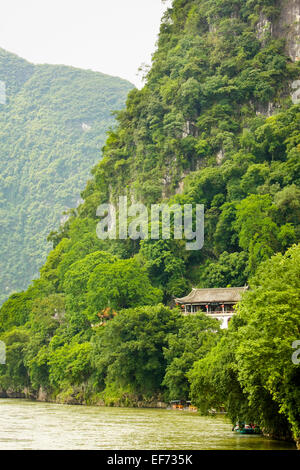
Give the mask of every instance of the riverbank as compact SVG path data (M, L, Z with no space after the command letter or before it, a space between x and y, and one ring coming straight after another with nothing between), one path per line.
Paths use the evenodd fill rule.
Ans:
M167 409L169 404L159 399L152 398L147 400L133 394L125 394L121 397L105 397L100 393L88 392L81 387L75 388L70 388L59 393L52 393L40 387L39 391L36 393L30 390L24 389L23 391L5 390L0 390L0 398L15 399L28 399L39 402L72 405L97 406L141 408L146 408Z

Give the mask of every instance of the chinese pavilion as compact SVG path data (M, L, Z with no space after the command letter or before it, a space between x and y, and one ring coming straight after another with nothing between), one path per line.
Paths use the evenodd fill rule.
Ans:
M224 329L228 327L228 324L235 312L234 307L241 299L243 293L249 288L246 286L244 287L220 288L194 289L185 297L175 299L176 304L180 305L186 315L201 312L206 314L221 321L221 328Z

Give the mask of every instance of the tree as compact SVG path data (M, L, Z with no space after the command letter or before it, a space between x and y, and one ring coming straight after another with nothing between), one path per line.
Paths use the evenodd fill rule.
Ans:
M178 323L178 330L174 333L169 334L167 338L167 347L164 348L164 356L167 361L166 371L162 385L167 388L166 398L169 400L189 400L190 387L187 376L195 361L205 356L215 344L217 342L220 329L220 325L217 320L209 318L203 314L198 314L194 315L181 317Z
M78 385L83 383L91 375L92 369L91 363L92 347L90 343L77 344L74 340L72 344L65 343L62 347L50 351L48 362L49 366L49 379L51 384L57 389L62 389L70 385Z
M143 240L141 243L141 247L139 255L144 263L153 284L164 290L165 295L165 299L169 300L170 298L183 295L185 291L190 287L186 279L186 265L187 253L184 248L184 244L182 241L174 240Z
M191 385L191 398L203 413L212 408L225 407L233 421L255 422L267 433L279 438L294 438L299 447L300 422L299 417L300 402L299 385L299 364L294 364L292 358L294 341L299 339L300 323L299 318L300 288L300 245L295 245L288 250L285 255L278 254L261 264L255 276L250 281L250 290L244 294L237 313L233 318L228 329L217 345L210 351L206 357L195 363L188 375Z
M234 286L236 287L243 286L247 283L247 270L248 256L246 252L242 251L243 252L231 253L225 252L221 254L218 260L207 265L201 274L200 283L204 287L213 287L211 288Z
M244 250L249 252L249 265L248 272L253 275L260 262L267 259L273 254L281 249L286 249L288 246L296 241L296 235L293 227L290 223L280 227L275 222L278 210L272 200L271 195L251 195L240 202L237 206L237 213L234 225L239 234L239 245Z
M84 310L87 306L86 299L87 287L90 276L98 265L101 265L103 270L105 265L116 261L117 257L107 252L96 251L71 264L64 276L64 284L63 282L64 291L67 296L67 306L69 310L75 313Z
M23 392L25 387L29 387L30 382L27 370L24 363L24 357L26 346L30 337L30 332L23 327L14 327L9 331L1 335L0 339L6 344L6 365L0 365L0 387L4 390L12 389L16 392Z
M233 423L239 420L251 417L251 411L248 406L247 401L243 393L242 388L238 381L235 360L235 349L237 346L237 340L236 336L237 322L235 317L232 318L229 330L224 331L217 345L208 353L206 357L195 362L187 375L190 383L190 394L192 402L197 406L200 412L205 415L212 409L219 410L224 407L228 413Z
M161 383L165 374L166 360L162 351L167 345L167 334L176 332L179 313L161 305L139 307L121 311L117 316L103 327L99 327L100 331L94 340L95 352L93 363L101 379L109 389L109 384L115 384L121 391L129 387L137 395L141 394L149 398L161 392Z
M6 301L1 308L0 313L0 331L6 331L15 326L20 326L26 323L29 318L29 314L31 310L32 300L32 296L30 290L25 292L12 294Z
M300 440L300 372L299 365L292 362L293 342L299 339L300 325L299 315L300 301L300 245L295 245L288 250L285 255L278 254L260 266L255 277L251 281L252 290L246 294L240 308L240 315L247 320L247 324L239 333L239 344L236 351L238 378L248 397L249 403L257 409L257 417L263 422L266 411L264 408L266 404L261 403L261 391L266 391L271 397L273 402L278 406L279 412L287 421L294 438L299 446ZM274 426L274 431L276 435L276 427Z
M135 259L129 259L127 260L120 260L110 264L101 264L96 267L91 275L87 285L88 293L87 291L88 314L91 319L96 318L95 315L109 306L117 311L121 309L136 307L140 305L154 305L158 303L162 300L162 292L157 288L152 287L145 269L141 267Z

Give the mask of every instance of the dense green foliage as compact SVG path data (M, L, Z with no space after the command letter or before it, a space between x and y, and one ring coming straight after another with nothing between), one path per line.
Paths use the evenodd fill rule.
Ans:
M274 22L278 11L276 0L175 0L163 19L158 45L144 88L129 92L126 109L117 114L118 126L110 132L104 148L104 158L92 169L93 176L82 193L84 201L61 228L50 236L53 246L41 273L26 292L12 296L3 306L0 313L0 332L8 346L9 363L1 368L0 385L3 389L23 390L25 386L36 396L41 389L60 401L127 403L156 399L192 399L202 413L225 406L233 421L254 421L271 434L299 439L299 365L291 363L292 343L299 334L299 242L300 106L291 104L290 83L299 76L299 66L286 56L283 40L257 34L257 24L261 13ZM186 251L184 240L99 240L96 235L97 207L126 194L131 201L150 203L205 204L205 241L202 251ZM186 294L191 287L214 287L241 286L248 283L251 288L226 332L220 331L217 321L202 315L184 317L171 305L174 297Z
M114 121L111 112L123 107L127 93L133 87L127 81L97 73L61 66L39 65L35 66L0 48L0 80L5 83L7 96L6 104L0 104L0 248L1 269L0 282L0 304L4 301L10 293L27 287L32 278L37 276L39 269L44 262L51 245L47 240L49 232L58 227L61 215L65 211L76 206L85 183L89 176L90 168L99 160L107 131Z
M299 365L292 362L293 342L299 340L300 322L299 310L300 306L300 245L289 248L285 255L277 254L260 266L251 282L251 290L245 296L238 312L225 334L216 347L211 350L206 357L195 363L192 370L189 374L192 399L199 407L204 412L224 404L233 421L258 422L267 432L280 437L293 433L295 439L299 441L300 435L300 384Z

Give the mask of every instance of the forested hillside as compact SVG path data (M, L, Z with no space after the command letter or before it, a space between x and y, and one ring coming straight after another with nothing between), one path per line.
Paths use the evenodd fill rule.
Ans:
M53 246L39 278L24 292L12 296L2 307L0 317L1 338L7 345L8 363L1 368L0 385L4 391L24 391L31 396L72 403L136 404L147 401L191 398L202 413L224 405L232 420L256 422L269 435L300 440L299 365L291 361L293 342L299 339L300 323L299 313L300 107L291 97L293 84L300 78L299 62L289 53L296 48L289 42L290 34L278 34L287 4L273 0L175 0L163 17L157 49L144 88L129 92L126 108L117 114L118 125L109 135L104 148L104 157L95 167L82 195L84 201L59 231L51 234ZM101 203L114 202L124 194L131 200L149 205L162 201L168 204L205 204L205 240L202 251L186 251L184 240L99 240L96 234L97 208ZM220 331L217 321L201 314L183 317L173 303L174 297L186 295L191 287L213 287L242 286L247 283L250 287L227 331Z
M51 246L47 241L47 236L52 229L57 229L64 210L76 207L92 166L100 159L102 147L106 138L106 132L115 120L110 112L123 108L128 91L133 87L127 81L90 71L86 71L64 66L40 65L35 66L16 56L0 49L0 81L5 82L6 96L6 103L0 104L0 210L1 217L0 234L0 302L4 301L11 292L25 288L38 273Z

